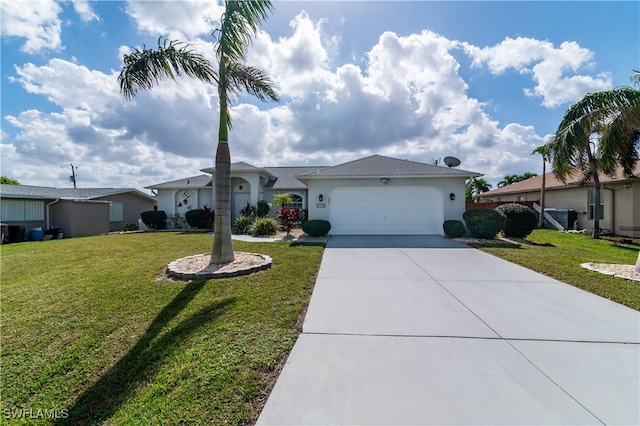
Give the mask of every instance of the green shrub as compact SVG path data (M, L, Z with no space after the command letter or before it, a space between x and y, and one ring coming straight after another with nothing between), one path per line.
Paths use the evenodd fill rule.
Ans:
M144 224L150 229L165 229L167 216L165 212L161 210L157 211L153 210L151 211L146 211L141 213L141 218Z
M509 237L524 238L527 236L536 228L538 220L535 211L525 205L514 203L509 203L498 206L496 210L506 216L503 232L502 230L503 235Z
M201 209L193 209L195 210L190 210L185 213L185 218L189 226L193 228L200 229L205 229L204 216L204 211Z
M258 202L257 209L257 216L260 217L264 217L268 216L270 210L270 206L268 202L264 200L262 200Z
M196 209L190 210L185 213L185 218L188 225L193 228L200 229L214 229L214 212L206 205L201 209Z
M273 235L277 232L279 226L275 219L268 217L262 218L257 218L249 228L249 232L252 236L256 236Z
M323 220L310 220L303 223L302 228L304 232L313 237L319 237L326 236L330 230L331 226L330 222Z
M126 232L138 230L138 225L133 223L127 223L129 224L124 225L123 230Z
M233 228L233 232L237 234L244 234L248 233L251 226L255 220L252 216L240 216L234 221Z
M443 225L443 229L445 233L445 235L451 238L462 238L465 234L465 230L464 225L461 221L457 220L446 220Z
M464 212L463 217L469 230L474 237L485 239L492 239L503 229L506 217L497 210L491 209L474 209Z

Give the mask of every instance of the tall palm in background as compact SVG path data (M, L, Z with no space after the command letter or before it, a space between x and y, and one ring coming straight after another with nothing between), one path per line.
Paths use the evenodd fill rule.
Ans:
M150 89L166 78L175 79L179 76L184 75L195 78L207 83L217 83L219 99L219 137L215 159L215 234L210 263L227 263L235 260L231 236L231 199L230 152L228 144L228 137L231 124L228 105L242 91L252 94L262 101L278 100L271 80L265 73L258 69L244 64L244 55L258 29L259 25L273 8L269 0L225 0L225 11L221 19L221 27L213 32L216 42L217 72L204 57L188 49L188 45L175 41L160 43L157 50L144 48L124 56L124 66L118 78L121 90L126 99L132 99L141 90Z
M528 179L532 177L537 176L537 174L530 172L525 172L524 174L520 175L512 174L514 175L505 175L503 180L498 183L497 185L499 188Z
M540 210L538 228L542 229L544 226L545 202L546 173L546 162L549 161L549 145L545 144L536 148L532 151L531 155L536 154L540 154L543 160L542 177L541 187L540 204Z
M466 184L465 193L466 202L471 203L477 202L481 194L490 190L492 186L487 180L481 177L479 178L473 178L469 180Z
M601 187L598 175L599 170L610 175L614 174L617 165L622 166L624 175L631 176L635 163L639 160L640 134L640 91L626 86L608 91L587 94L584 98L573 105L567 110L553 138L549 144L550 157L555 175L564 182L578 170L586 182L593 182L594 190L594 209L593 213L594 223L592 237L598 239L600 234L599 228Z

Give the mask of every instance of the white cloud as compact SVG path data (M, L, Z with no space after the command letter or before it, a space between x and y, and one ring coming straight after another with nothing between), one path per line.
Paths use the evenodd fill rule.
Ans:
M126 6L126 11L135 22L139 30L154 35L162 35L171 38L186 39L205 34L209 36L225 9L215 1L206 0L188 1L134 1L128 0Z
M274 39L260 31L246 61L265 70L273 79L283 100L277 104L262 104L244 96L232 107L233 127L230 136L232 161L245 161L258 166L310 164L335 164L375 153L425 162L451 155L461 158L463 169L484 172L489 181L500 181L504 175L540 170L539 158L528 154L545 141L528 123L500 123L489 112L486 104L469 95L469 83L460 74L461 65L454 54L462 46L478 66L485 66L496 76L512 69L537 82L526 94L543 97L544 105L560 105L565 99L583 95L579 92L607 82L607 76L576 75L592 61L592 53L571 42L556 48L549 42L530 39L508 39L492 48L478 48L426 30L402 36L392 32L383 33L365 54L366 61L338 61L340 38L328 32L324 20L312 20L307 13L300 13L291 21L291 34ZM212 166L217 139L218 117L216 88L190 79L164 82L130 102L123 100L117 85L117 72L103 73L77 63L54 58L43 65L28 63L15 67L15 74L9 80L29 93L46 97L55 107L55 112L29 110L4 118L19 131L12 141L2 136L2 172L25 183L63 186L68 183L68 163L79 164L79 183L83 186L143 186L201 173L198 169ZM210 32L222 9L213 2L130 2L126 7L141 31L157 34L176 34L206 55L212 55ZM130 49L120 46L120 57ZM177 31L187 27L188 34Z
M58 16L62 10L58 3L52 0L43 0L39 1L0 1L1 29L2 37L17 37L26 39L20 50L31 54L40 52L47 49L56 50L62 49L60 34L61 30L61 22Z
M104 111L118 95L118 87L115 81L115 75L107 75L99 71L91 70L84 66L60 59L53 58L49 61L47 65L37 66L31 63L15 67L17 77L9 77L10 82L18 82L29 93L45 95L53 103L63 108L81 108L96 111Z
M20 131L12 142L3 145L3 173L12 174L28 181L30 176L40 184L64 186L62 179L50 166L73 163L81 165L85 170L82 185L134 186L138 188L185 173L197 174L199 169L211 165L217 137L217 114L210 98L216 91L196 81L185 80L164 82L152 91L143 93L132 102L125 101L119 93L115 73L106 74L59 59L52 59L45 65L39 67L32 64L16 67L17 76L12 81L20 84L27 92L45 96L62 111L47 113L35 110L24 111L16 116L4 116L6 120ZM48 173L34 174L30 167L47 169ZM10 157L20 159L16 162L8 161ZM21 164L30 164L26 169Z
M595 77L587 75L566 75L577 73L582 69L590 66L593 58L593 52L580 46L575 42L563 41L557 49L551 42L522 37L514 39L508 38L492 47L477 47L467 43L462 43L463 48L473 60L473 66L478 67L487 66L491 73L498 75L512 69L522 74L531 74L533 79L537 83L534 89L524 87L523 91L528 97L542 97L542 105L548 108L553 108L569 102L574 102L580 99L587 93L611 89L612 84L611 76L605 73L599 74Z
M101 20L95 12L94 12L89 3L88 0L72 0L73 6L76 12L85 23L89 22L93 20Z

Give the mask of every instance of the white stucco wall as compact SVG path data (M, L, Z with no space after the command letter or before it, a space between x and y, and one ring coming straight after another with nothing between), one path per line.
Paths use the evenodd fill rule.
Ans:
M157 190L157 206L158 210L163 210L169 216L177 213L184 214L185 211L189 209L197 209L202 208L206 205L214 209L213 200L213 194L211 188L205 187L207 188L199 188L161 189ZM188 200L188 207L178 207L178 202L181 197L180 194L186 190L190 191L191 195Z
M412 186L430 186L440 189L443 194L444 220L463 220L462 216L465 210L465 178L392 178L387 186L391 187ZM308 181L308 197L309 219L315 219L328 220L331 197L331 193L334 188L347 186L352 187L358 187L365 191L367 187L375 187L383 185L379 178L365 178L361 179L314 179ZM449 193L455 194L455 200L450 200ZM323 202L318 201L321 193L323 197Z

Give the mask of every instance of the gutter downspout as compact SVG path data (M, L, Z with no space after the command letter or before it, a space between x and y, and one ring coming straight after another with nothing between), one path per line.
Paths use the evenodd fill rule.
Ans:
M46 230L49 230L50 228L50 206L55 204L59 202L60 200L60 198L57 199L51 202L46 205Z

